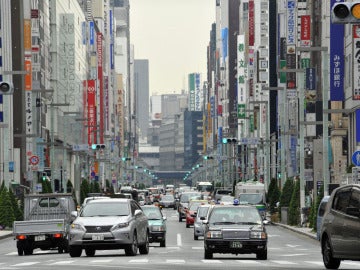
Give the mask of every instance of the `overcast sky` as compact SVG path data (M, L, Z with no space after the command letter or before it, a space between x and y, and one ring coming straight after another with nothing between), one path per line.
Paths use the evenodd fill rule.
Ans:
M210 38L211 25L215 22L215 0L130 0L130 41L134 46L135 59L149 59L149 74L150 94L180 93L182 89L187 90L187 74L195 72L201 73L202 80L206 80L207 59L206 58L207 48Z

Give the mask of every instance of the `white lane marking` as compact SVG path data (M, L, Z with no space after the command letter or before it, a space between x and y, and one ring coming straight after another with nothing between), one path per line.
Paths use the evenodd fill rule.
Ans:
M182 246L182 243L181 234L177 234L177 246Z
M129 263L147 263L150 261L147 259L132 259L134 260L129 260Z
M166 263L173 264L184 264L185 262L185 260L180 260L172 259L168 259L167 258Z
M309 255L307 254L303 254L299 253L301 254L287 254L281 255L279 256L285 257L289 257L302 256Z
M12 265L13 266L28 266L38 264L41 262L23 262L25 263L20 263Z
M262 264L260 262L253 260L235 260L239 263L244 264Z
M49 264L50 265L64 265L74 263L75 261L68 260L66 261L59 261Z
M205 248L201 246L199 247L192 247L192 249L197 250L201 250Z
M281 265L286 265L284 264L288 265L287 264L293 265L298 264L293 262L287 261L282 261L276 260L272 260L270 261Z
M200 260L204 263L219 264L224 263L222 261L218 260L212 260L202 259L204 260Z
M292 245L288 244L285 246L292 248L299 247L301 245Z
M323 266L324 265L323 262L319 261L305 261L305 263L313 264L319 266Z
M359 266L360 268L360 263L358 262L347 261L343 261L342 264L345 264L355 266Z
M18 255L18 252L11 252L6 254L4 255Z

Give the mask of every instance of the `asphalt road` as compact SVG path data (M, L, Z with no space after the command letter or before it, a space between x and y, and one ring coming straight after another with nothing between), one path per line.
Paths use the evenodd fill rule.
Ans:
M254 255L214 254L213 260L205 260L202 237L197 241L193 240L193 228L186 228L185 222L179 222L176 211L171 209L163 209L167 219L168 232L167 237L167 246L162 248L156 243L151 244L149 255L138 255L134 257L125 256L124 250L97 251L95 257L87 257L83 254L80 258L72 258L67 254L59 254L55 251L48 251L34 250L34 255L28 256L17 256L16 241L12 237L0 240L0 270L5 269L74 269L80 270L103 269L141 269L145 270L156 269L169 269L170 266L172 270L183 269L282 269L324 269L320 251L319 242L307 236L293 232L278 226L271 225L267 226L269 236L268 251L268 261L257 261ZM360 262L344 261L339 269L360 269Z

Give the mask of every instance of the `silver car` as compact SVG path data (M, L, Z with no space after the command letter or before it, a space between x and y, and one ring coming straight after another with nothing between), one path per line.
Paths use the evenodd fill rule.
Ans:
M333 191L326 205L325 212L322 221L320 239L322 255L324 264L327 269L338 269L342 260L349 260L360 261L360 184L348 184L337 188Z
M197 210L196 217L194 223L194 240L198 240L199 235L200 236L203 237L204 235L205 225L204 227L203 221L208 219L208 215L212 206L213 205L207 204L204 205L200 205Z
M80 257L84 248L87 256L94 256L96 250L125 249L126 256L135 256L139 248L140 254L148 254L149 250L149 238L148 219L141 209L140 205L135 201L131 199L105 199L101 200L94 200L87 203L78 215L76 211L72 213L74 220L70 227L69 240L69 253L71 257Z

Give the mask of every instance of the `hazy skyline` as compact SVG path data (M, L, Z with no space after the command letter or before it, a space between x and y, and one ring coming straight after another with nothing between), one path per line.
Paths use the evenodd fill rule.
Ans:
M134 55L135 59L149 59L149 88L150 94L180 93L182 89L187 90L187 74L197 72L201 73L202 81L206 80L207 60L206 56L207 52L207 47L209 43L211 26L215 21L215 0L130 0L130 41L134 46Z

